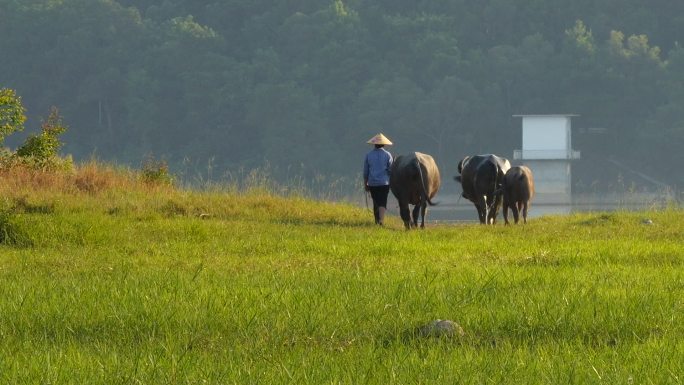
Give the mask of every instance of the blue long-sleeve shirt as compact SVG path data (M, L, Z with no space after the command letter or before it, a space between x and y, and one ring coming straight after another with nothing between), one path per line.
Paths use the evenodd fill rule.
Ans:
M376 148L366 154L364 165L364 180L367 180L368 186L378 186L389 185L390 170L393 160L392 155L383 148Z

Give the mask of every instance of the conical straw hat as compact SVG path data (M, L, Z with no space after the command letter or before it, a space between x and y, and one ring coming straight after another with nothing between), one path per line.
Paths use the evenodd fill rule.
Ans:
M392 142L386 137L381 133L379 133L367 141L368 144L379 145L392 145Z

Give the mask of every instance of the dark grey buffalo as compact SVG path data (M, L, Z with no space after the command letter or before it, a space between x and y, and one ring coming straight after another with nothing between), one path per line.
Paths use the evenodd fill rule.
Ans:
M458 170L460 175L455 177L456 181L461 183L462 189L462 196L474 203L477 210L480 223L485 224L495 224L497 215L502 202L502 194L501 185L505 174L511 166L507 159L491 154L482 155L468 156L461 160L458 165Z
M432 199L439 190L441 181L438 168L433 158L429 155L417 152L406 155L398 156L394 161L391 168L390 177L390 188L399 203L401 217L407 230L412 226L418 227L418 214L422 216L421 228L424 228L427 204L434 205ZM411 220L409 204L414 205L413 212L413 220Z
M502 185L503 195L503 215L506 224L509 224L508 217L508 209L510 208L513 214L515 224L519 223L519 215L522 213L523 223L526 223L527 215L530 201L534 196L534 183L532 171L526 166L516 166L510 168L505 174Z

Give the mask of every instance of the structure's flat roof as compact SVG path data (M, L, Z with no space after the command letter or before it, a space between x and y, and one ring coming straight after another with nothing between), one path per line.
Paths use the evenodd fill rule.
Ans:
M511 116L516 117L577 117L581 115L576 114L517 114Z

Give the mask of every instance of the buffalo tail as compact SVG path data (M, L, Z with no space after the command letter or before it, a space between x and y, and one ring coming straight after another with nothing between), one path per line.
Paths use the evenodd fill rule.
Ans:
M432 206L436 205L436 203L433 203L430 198L427 192L426 182L423 174L422 171L421 165L418 159L416 159L415 162L416 167L417 167L420 178L421 186L421 191L424 198L427 203Z

